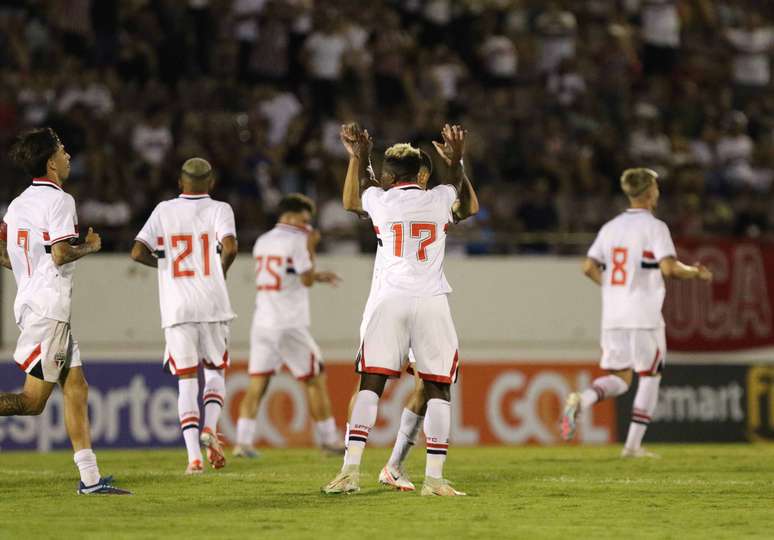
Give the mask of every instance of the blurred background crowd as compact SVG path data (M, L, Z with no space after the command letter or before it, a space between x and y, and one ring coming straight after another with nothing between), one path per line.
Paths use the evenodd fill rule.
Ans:
M50 125L58 131L73 159L68 191L77 198L80 222L101 231L106 249L126 250L157 201L177 195L176 180L181 162L195 154L211 160L218 178L214 196L234 205L242 249L249 249L257 235L272 226L281 194L300 190L317 200L324 251L338 253L368 252L376 245L370 226L342 210L339 193L346 168L346 154L337 137L341 123L357 119L375 138L375 166L386 145L410 140L429 152L444 122L462 123L470 133L465 166L480 194L481 214L454 229L450 250L472 254L584 252L598 227L624 206L617 183L621 170L630 166L650 166L662 174L660 214L676 236L723 235L766 237L774 229L774 95L771 91L771 54L774 47L774 1L717 0L0 0L0 172L0 213L30 180L8 163L7 149L15 134L27 127ZM435 180L445 172L436 161Z

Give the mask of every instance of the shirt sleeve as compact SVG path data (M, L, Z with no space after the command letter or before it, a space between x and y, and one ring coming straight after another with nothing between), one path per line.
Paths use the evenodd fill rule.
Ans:
M374 207L374 202L375 198L379 192L384 192L384 190L380 188L372 186L366 189L363 193L361 197L362 209L370 215L373 213Z
M52 206L49 213L48 231L52 244L65 240L78 237L78 233L76 229L77 219L74 198L68 194L63 195Z
M600 263L606 263L604 252L603 239L602 241L603 234L603 230L601 230L596 237L594 241L589 249L586 256Z
M299 276L313 268L313 264L309 252L307 245L307 234L302 237L299 234L299 238L295 243L292 258L293 256L293 266L297 275Z
M148 219L136 237L135 240L144 244L151 252L155 252L159 248L153 247L158 245L157 239L163 236L159 221L159 205L153 211Z
M658 222L653 245L654 256L658 262L665 258L670 257L676 257L676 250L667 225L662 222Z
M236 238L236 232L234 212L231 206L227 203L223 203L219 212L215 226L217 239L220 243L225 238L229 236Z

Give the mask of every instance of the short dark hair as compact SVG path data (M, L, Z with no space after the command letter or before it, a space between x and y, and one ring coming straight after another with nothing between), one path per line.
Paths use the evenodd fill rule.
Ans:
M18 167L33 177L46 177L48 160L55 154L61 144L59 136L49 127L31 130L21 133L12 144L9 154L11 161Z
M422 163L421 155L419 150L405 143L401 143L392 146L386 150L382 170L382 174L387 173L391 175L395 182L415 181Z
M313 214L315 213L315 203L308 197L299 193L292 193L284 196L281 200L278 206L279 216L287 212L294 213L299 213L306 210Z

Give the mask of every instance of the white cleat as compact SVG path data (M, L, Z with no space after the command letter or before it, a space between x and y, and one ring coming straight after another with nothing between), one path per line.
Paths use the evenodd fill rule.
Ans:
M415 491L415 487L406 474L402 469L393 467L388 464L381 471L378 479L379 483L390 486L399 491Z
M581 400L581 394L574 392L567 397L561 423L561 436L566 441L572 440L575 434L577 426L577 419L580 408Z
M446 479L441 478L425 477L421 492L421 496L466 496L466 493L455 490Z
M243 458L254 459L259 457L259 452L254 448L250 446L240 445L236 445L232 451L232 456L239 458Z
M360 490L359 481L359 467L356 465L345 465L335 478L325 486L321 488L321 491L326 494L346 494L356 492Z
M217 435L205 427L200 436L200 444L205 448L208 461L214 469L218 469L222 468L226 465L226 461L224 452Z
M641 458L660 459L661 456L655 453L648 451L644 448L640 447L635 449L624 447L621 452L621 458Z

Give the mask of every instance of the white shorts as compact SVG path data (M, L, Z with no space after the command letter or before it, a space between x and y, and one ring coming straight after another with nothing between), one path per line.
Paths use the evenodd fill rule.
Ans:
M163 363L166 369L174 375L182 376L196 373L200 360L207 369L221 369L229 366L228 344L230 331L228 322L204 322L200 323L181 323L164 329L166 344Z
M69 323L64 322L39 316L29 309L25 309L21 317L19 328L21 332L14 352L14 360L25 373L51 383L57 383L65 370L71 368L81 366L80 352L77 341L72 337Z
M284 364L297 380L306 380L320 374L322 370L322 356L320 350L307 327L277 329L252 325L251 334L250 353L248 371L251 376L267 376L276 373Z
M458 340L446 295L428 297L393 297L385 299L375 307L363 323L364 328L361 345L355 366L358 372L384 375L398 378L411 349L416 360L415 367L421 379L450 384L455 382L459 366L458 351Z
M602 331L601 342L603 353L600 365L604 370L621 370L632 369L642 376L654 375L662 371L666 356L666 347L665 328L658 329L611 329Z

